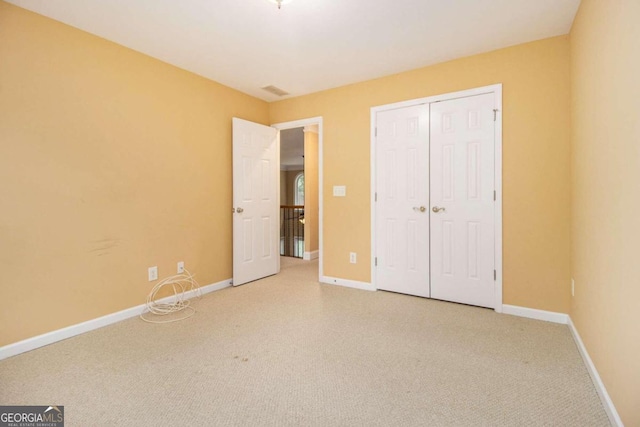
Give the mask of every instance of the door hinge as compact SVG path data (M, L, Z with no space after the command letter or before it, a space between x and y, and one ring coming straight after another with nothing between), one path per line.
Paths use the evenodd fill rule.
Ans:
M495 269L494 271L494 281L498 280L497 279L497 273Z
M374 201L377 202L377 192L375 192L374 195Z
M378 260L377 262L377 257L375 257L374 260L374 265L377 266Z
M494 117L494 123L497 119L497 112L500 110L496 109L493 109Z
M497 199L496 191L494 189L493 196L493 200L496 201Z
M377 126L375 129L375 135L377 138Z

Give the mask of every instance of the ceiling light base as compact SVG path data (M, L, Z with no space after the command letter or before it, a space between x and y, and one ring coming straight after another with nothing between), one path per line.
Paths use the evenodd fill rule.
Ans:
M277 5L278 9L281 9L283 5L291 2L293 0L268 0L272 3Z

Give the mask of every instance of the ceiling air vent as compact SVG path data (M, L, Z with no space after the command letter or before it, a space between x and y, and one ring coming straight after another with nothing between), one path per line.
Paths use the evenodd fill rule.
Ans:
M271 85L263 87L262 88L262 89L273 94L281 97L287 95L289 95L289 93L275 86Z

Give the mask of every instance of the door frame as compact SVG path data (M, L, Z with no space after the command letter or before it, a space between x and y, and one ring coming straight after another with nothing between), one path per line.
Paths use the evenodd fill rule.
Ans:
M376 274L376 267L374 261L376 254L376 233L375 229L376 213L375 197L376 189L376 141L377 113L384 111L454 99L492 93L495 100L496 115L494 161L494 179L496 195L494 214L494 254L496 275L494 293L495 303L494 310L501 314L503 310L503 253L502 188L502 83L486 86L394 103L371 107L370 132L371 184L370 206L371 215L371 284L377 291Z
M280 167L280 159L279 155L280 151L280 131L283 130L297 128L314 125L318 125L318 215L318 267L319 281L323 274L323 116L315 117L273 124L270 126L278 130L277 142L278 158L278 167ZM280 196L278 190L278 201Z

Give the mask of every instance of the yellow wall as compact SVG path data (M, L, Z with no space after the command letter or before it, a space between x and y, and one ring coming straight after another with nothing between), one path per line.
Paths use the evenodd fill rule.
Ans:
M583 0L571 32L572 122L572 272L575 279L575 294L571 309L571 316L600 375L625 425L640 427L640 268L638 243L640 239L640 54L640 3L636 0L601 1Z
M318 232L319 222L319 207L318 190L319 186L318 175L318 139L317 126L313 126L314 130L310 130L311 126L305 129L304 138L304 152L305 196L305 224L304 228L305 236L305 252L311 252L319 250Z
M146 275L148 266L158 265L160 277L175 274L176 262L183 260L203 285L231 278L231 117L235 116L268 124L268 104L141 54L0 1L0 226L0 302L0 346L141 304L150 288Z
M570 117L569 45L568 36L561 36L457 60L391 76L270 104L270 120L276 123L323 115L324 231L324 271L325 275L370 282L370 107L498 83L503 83L504 126L503 150L504 303L566 313L570 305L570 145L569 123ZM347 198L332 198L333 185L347 185ZM349 252L359 253L357 264L349 264Z

